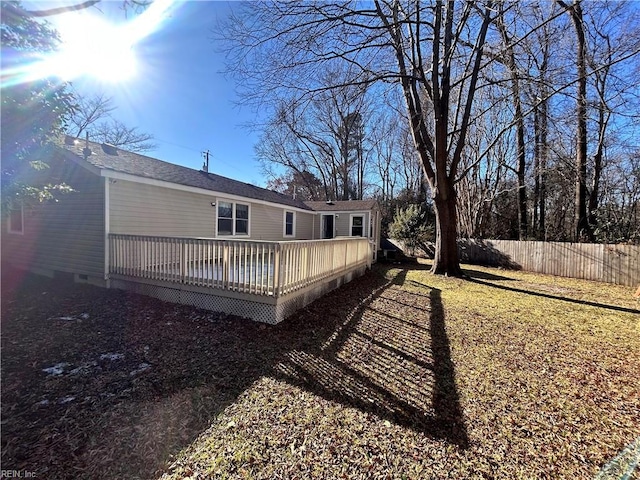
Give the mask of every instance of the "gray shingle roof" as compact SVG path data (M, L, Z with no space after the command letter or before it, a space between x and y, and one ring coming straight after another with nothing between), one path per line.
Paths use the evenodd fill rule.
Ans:
M301 201L280 193L211 173L207 173L117 148L93 142L88 142L91 153L86 160L89 164L101 169L124 173L146 178L169 182L247 198L309 210L313 209ZM66 150L72 152L83 159L83 150L86 144L85 140L67 137L58 145Z
M372 210L377 204L376 200L351 200L347 201L336 201L329 203L321 201L305 201L304 203L310 208L315 211L357 211Z

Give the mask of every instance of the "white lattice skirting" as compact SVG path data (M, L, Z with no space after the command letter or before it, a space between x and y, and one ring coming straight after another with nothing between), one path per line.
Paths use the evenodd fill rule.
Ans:
M189 285L185 285L178 283L126 277L112 275L109 287L130 291L169 302L193 306L199 308L234 315L269 324L277 324L320 297L346 283L364 274L367 266L361 266L349 272L338 274L295 292L277 298Z

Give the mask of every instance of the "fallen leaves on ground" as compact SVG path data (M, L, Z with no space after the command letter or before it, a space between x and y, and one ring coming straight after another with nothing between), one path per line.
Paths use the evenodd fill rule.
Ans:
M630 288L480 267L467 267L468 279L432 277L424 264L382 265L310 305L277 327L126 293L28 276L20 287L2 290L2 468L37 472L39 478L288 478L591 478L640 434L640 316Z

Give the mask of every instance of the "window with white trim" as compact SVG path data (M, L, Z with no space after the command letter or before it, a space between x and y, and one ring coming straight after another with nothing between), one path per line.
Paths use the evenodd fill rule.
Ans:
M217 212L217 232L219 236L238 235L249 235L249 205L245 204L223 201L218 201Z
M283 237L295 237L295 221L296 219L295 212L291 211L284 211L284 226Z
M243 204L235 204L235 212L236 216L235 221L235 235L248 235L249 231L249 205Z
M12 204L9 210L8 221L8 232L15 234L24 234L24 214L23 205L21 202L17 202Z
M364 215L351 215L351 236L361 237L365 236L364 223Z

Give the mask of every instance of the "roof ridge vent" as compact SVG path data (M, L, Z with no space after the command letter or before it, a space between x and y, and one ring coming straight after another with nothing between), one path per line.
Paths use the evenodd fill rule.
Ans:
M117 147L111 144L107 143L102 143L102 148L105 153L112 155L118 155Z

